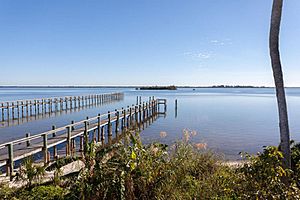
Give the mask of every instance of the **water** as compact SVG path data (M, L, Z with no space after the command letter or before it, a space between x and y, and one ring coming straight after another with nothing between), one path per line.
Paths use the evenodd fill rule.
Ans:
M213 88L179 89L175 91L141 91L130 88L38 88L0 88L0 102L12 100L67 96L105 93L121 91L125 93L124 100L101 106L88 108L78 111L74 111L44 118L24 122L14 126L0 128L0 143L22 137L28 132L32 134L39 133L51 129L51 125L62 126L67 125L73 120L77 121L85 119L87 116L92 117L102 113L136 103L136 96L142 96L143 101L147 101L149 96L154 96L158 98L166 98L168 107L166 118L161 117L157 120L149 127L142 132L142 137L145 142L149 142L158 141L171 144L175 141L182 139L182 133L185 128L198 133L189 140L193 143L206 143L208 148L225 154L226 158L231 159L239 159L238 153L242 151L248 152L252 154L262 150L262 147L268 145L277 145L279 141L279 134L276 99L273 88ZM288 88L287 93L291 134L291 138L300 142L300 88ZM178 107L176 116L174 100L178 99ZM160 132L166 132L167 136L161 139Z

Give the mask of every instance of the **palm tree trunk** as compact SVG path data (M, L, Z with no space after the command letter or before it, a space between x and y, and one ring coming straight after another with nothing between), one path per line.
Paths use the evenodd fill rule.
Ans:
M290 168L291 166L290 144L290 140L288 120L287 108L282 70L280 58L279 47L279 37L281 17L282 14L283 0L273 0L273 3L271 19L270 33L269 42L270 54L274 79L276 88L276 92L278 108L279 116L280 138L280 146L284 156L283 163L283 168Z

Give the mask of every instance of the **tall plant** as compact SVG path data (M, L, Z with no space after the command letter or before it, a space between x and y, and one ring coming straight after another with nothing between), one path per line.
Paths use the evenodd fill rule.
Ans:
M273 5L272 9L271 22L269 40L269 45L273 74L276 90L277 101L278 107L279 116L280 138L280 146L284 156L283 161L283 167L288 168L292 167L291 166L290 140L287 107L285 93L283 76L279 48L279 37L281 17L282 15L283 0L273 0Z

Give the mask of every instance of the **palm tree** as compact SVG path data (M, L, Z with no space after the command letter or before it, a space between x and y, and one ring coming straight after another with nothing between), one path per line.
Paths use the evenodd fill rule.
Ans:
M272 9L271 22L269 40L269 44L270 54L274 79L276 88L276 92L278 108L279 116L280 138L280 146L284 156L283 161L283 168L290 168L291 164L290 145L290 140L287 109L286 101L284 85L283 76L280 58L279 47L279 36L281 17L282 14L283 0L273 0L273 5Z

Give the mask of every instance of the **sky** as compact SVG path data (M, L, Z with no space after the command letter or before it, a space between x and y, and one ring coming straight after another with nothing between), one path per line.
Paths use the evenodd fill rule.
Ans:
M273 80L268 47L268 39L272 0L93 0L0 0L0 85L172 85L206 86L223 84L230 85L238 85L273 86ZM295 0L284 1L282 23L280 37L280 48L285 81L286 86L300 86L300 0Z

